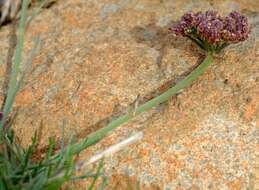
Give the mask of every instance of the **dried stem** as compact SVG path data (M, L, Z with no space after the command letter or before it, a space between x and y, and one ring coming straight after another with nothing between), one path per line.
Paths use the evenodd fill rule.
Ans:
M99 153L91 157L89 160L80 162L77 166L77 170L79 171L80 170L86 166L87 166L98 161L99 160L103 159L103 158L111 155L134 143L137 141L141 140L143 137L143 132L139 132L134 135L118 143L111 146L102 152Z

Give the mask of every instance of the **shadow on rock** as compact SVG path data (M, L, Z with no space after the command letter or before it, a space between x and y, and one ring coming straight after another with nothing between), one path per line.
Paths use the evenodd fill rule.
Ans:
M182 50L189 51L197 53L198 48L192 44L189 48L187 47L188 43L183 37L175 36L169 29L169 27L175 24L177 22L171 22L165 27L160 27L155 24L156 23L151 23L145 26L137 26L132 29L131 32L132 35L136 41L136 42L145 44L152 48L156 49L159 53L159 55L156 62L158 65L161 65L163 58L166 53L166 50L168 47Z

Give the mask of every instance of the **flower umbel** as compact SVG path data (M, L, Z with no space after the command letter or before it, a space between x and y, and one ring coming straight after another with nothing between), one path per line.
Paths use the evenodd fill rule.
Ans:
M170 28L176 35L181 35L189 38L197 44L203 49L207 51L218 52L222 49L228 45L232 43L237 43L243 41L247 39L249 35L250 29L247 18L239 13L235 11L231 12L228 16L224 17L220 16L217 11L206 11L205 13L199 12L196 13L190 12L185 13L181 18L177 25Z

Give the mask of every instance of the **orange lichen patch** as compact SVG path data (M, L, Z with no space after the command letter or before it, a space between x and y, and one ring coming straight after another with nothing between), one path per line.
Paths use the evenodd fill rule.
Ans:
M138 64L136 55L134 55L134 51L128 47L126 46L129 44L122 45L124 44L119 44L121 45L113 45L112 47L108 46L102 53L108 56L103 59L109 60L107 70L109 75L112 82L122 81L122 79L126 77L125 76L129 77L136 74L136 70L137 71L140 64Z
M117 27L135 27L137 22L144 24L149 24L150 22L154 22L155 14L156 13L150 12L144 12L131 9L123 10L125 11L121 11L114 16L113 17L109 17L107 21L111 22ZM141 17L141 21L140 19L137 19ZM124 21L127 20L127 22Z
M250 120L256 116L258 114L259 110L259 96L255 97L257 98L252 99L252 101L246 105L244 114L244 118L249 121Z
M238 178L234 180L230 182L229 182L226 184L229 189L231 190L235 190L242 189L243 185L244 187L243 180L242 178Z
M112 113L114 106L114 104L115 98L106 96L107 92L103 91L98 91L95 86L91 85L88 85L85 89L77 93L78 98L79 96L80 106L83 110L86 110L91 113L95 113L95 117L103 118L104 117Z
M136 177L132 176L120 175L113 175L110 179L110 185L107 187L117 190L129 189L150 190L159 190L160 188L158 186L154 185L147 185L141 184Z
M59 13L62 19L63 25L64 28L70 30L72 29L70 28L79 29L85 29L87 28L95 22L97 26L100 23L97 23L98 19L98 9L96 6L96 4L91 2L92 1L87 2L83 2L76 0L72 2L69 2L66 7L59 11ZM87 6L92 8L90 9L81 9L82 6ZM78 11L79 8L82 11Z
M78 97L80 98L80 102L87 102L85 101L92 97L93 99L94 97L94 96L96 93L96 86L89 84L84 88L84 89L79 92L78 93Z
M139 155L140 153L141 157L144 157L149 156L150 152L150 151L144 148L139 150Z
M198 164L197 167L189 173L191 174L193 178L199 178L199 176L200 176L202 171L200 167L199 166Z
M191 190L200 190L200 188L194 185L194 186L191 187Z
M35 95L32 90L33 89L28 89L21 91L16 97L16 101L17 105L24 106L28 105L29 104L30 104L35 101Z
M39 23L31 25L29 29L30 31L30 35L37 36L42 33L48 33L50 29L49 25L48 25L45 23Z
M176 169L184 167L184 161L180 159L182 159L181 156L176 155L173 155L164 157L162 155L162 159L168 164L168 167L171 167Z
M246 171L248 169L249 165L249 160L245 160L243 161L242 162L242 166Z
M256 0L245 0L247 1L241 0L237 0L237 1L244 11L245 10L250 10L258 12L259 10L258 5L258 1Z
M79 19L78 20L77 15L74 14L69 11L67 11L62 14L65 24L66 23L71 27L78 27L80 26Z
M222 172L220 171L215 167L210 164L207 164L205 168L206 171L207 169L207 172L211 174L213 177L213 179L220 179L222 176Z
M97 21L96 14L93 12L85 12L79 13L75 11L68 10L61 13L62 17L63 18L65 22L64 21L64 26L68 27L67 28L67 29L71 29L71 26L78 29L86 28L90 26L96 19Z

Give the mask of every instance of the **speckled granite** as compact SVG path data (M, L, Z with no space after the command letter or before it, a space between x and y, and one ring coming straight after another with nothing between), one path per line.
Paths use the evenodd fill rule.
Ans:
M228 190L245 189L259 189L255 182L259 179L258 168L258 114L259 90L258 86L259 68L259 0L209 0L177 0L173 1L167 0L62 0L48 10L44 10L32 23L28 30L25 55L31 50L33 38L40 35L42 40L41 48L23 89L17 98L16 106L22 106L15 124L15 129L20 136L23 144L27 145L33 132L43 122L43 136L41 144L45 144L50 136L60 137L60 127L65 120L65 134L77 133L83 136L96 129L95 124L117 112L122 112L138 97L150 97L162 91L165 84L179 80L181 76L201 60L203 52L185 38L177 38L168 32L168 26L179 18L185 12L212 9L218 9L223 15L231 10L238 10L249 17L252 28L252 33L248 41L227 48L220 56L216 57L213 65L190 87L168 102L140 116L117 130L99 144L81 155L82 159L119 141L139 130L144 131L144 139L106 160L106 174L111 176L111 188L118 184L118 189L125 189L121 176L126 176L140 182L143 189L224 189ZM8 25L0 29L0 61L4 63L8 44ZM74 185L81 189L85 189L85 182L81 181ZM3 77L3 65L1 65L0 74Z

